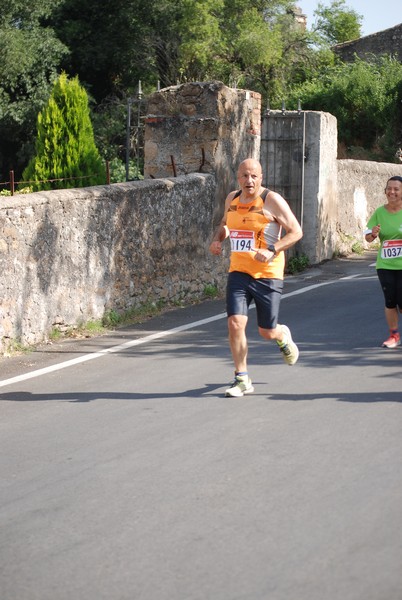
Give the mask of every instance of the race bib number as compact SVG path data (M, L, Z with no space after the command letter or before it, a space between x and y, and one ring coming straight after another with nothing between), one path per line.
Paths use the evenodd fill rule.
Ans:
M402 256L402 240L385 240L383 244L381 251L381 257L384 259L388 259L397 258Z
M247 252L251 251L254 247L254 232L250 231L240 230L230 230L230 238L231 248L232 252Z

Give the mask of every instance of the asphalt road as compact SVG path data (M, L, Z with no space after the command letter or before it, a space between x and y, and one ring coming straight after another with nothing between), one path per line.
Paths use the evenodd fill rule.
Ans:
M333 261L286 280L280 320L289 325L300 350L300 361L292 368L284 364L276 346L258 338L253 310L249 322L249 365L256 393L239 399L223 398L223 391L233 376L222 300L168 312L144 324L98 338L43 346L30 355L0 361L0 598L8 600L402 600L402 349L384 350L379 346L387 334L383 313L383 301L370 253L362 257Z

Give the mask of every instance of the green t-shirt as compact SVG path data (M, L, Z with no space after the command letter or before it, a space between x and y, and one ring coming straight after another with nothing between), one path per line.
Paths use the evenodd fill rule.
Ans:
M381 226L379 236L381 245L377 255L376 268L383 269L402 270L402 210L395 213L390 213L383 205L375 210L368 222L367 228L371 230L374 226L379 224Z

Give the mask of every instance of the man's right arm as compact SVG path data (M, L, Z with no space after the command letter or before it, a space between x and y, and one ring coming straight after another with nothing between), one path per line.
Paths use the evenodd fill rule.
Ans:
M226 224L226 218L228 209L233 198L234 193L233 192L226 197L225 205L224 214L218 226L215 230L212 239L209 249L212 254L216 255L220 255L222 252L222 243L229 235L229 230Z

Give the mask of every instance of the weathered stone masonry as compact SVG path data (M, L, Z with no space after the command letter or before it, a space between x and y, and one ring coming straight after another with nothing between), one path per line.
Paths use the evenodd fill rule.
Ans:
M1 199L0 212L0 351L5 348L10 339L17 339L25 343L36 343L47 337L53 328L73 325L101 318L110 309L125 311L151 301L166 300L173 302L202 297L205 286L211 284L224 286L227 260L213 260L208 250L215 199L215 181L213 175L193 174L189 176L79 189L38 193Z
M144 176L153 178L168 177L195 172L212 173L216 176L216 202L214 222L219 218L227 192L237 184L236 177L237 165L247 157L259 158L261 133L261 95L256 92L229 88L220 82L193 82L167 88L153 94L149 97L145 131L145 161Z
M395 56L398 61L402 62L402 23L396 26L355 40L344 42L333 47L334 52L339 55L342 60L346 62L351 62L355 60L355 55L364 60L383 55L388 55Z

